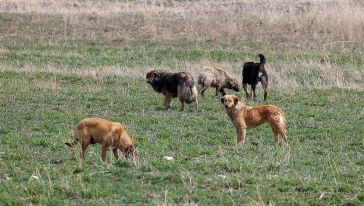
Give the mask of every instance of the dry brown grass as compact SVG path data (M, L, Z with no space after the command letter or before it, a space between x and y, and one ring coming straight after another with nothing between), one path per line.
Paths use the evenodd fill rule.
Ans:
M270 44L317 45L334 46L348 43L363 46L364 38L364 4L362 0L265 0L259 1L241 0L227 1L213 0L209 1L147 0L130 1L74 0L2 0L0 4L0 13L21 14L24 18L16 18L17 24L3 30L3 32L19 32L23 29L25 35L33 34L38 35L48 34L79 38L98 39L144 39L167 40L184 38L190 40L221 42L261 42ZM21 28L21 24L32 24L31 29ZM44 16L55 18L49 21L45 23Z
M334 48L341 48L343 52L348 48L364 48L364 2L360 0L266 0L258 1L244 0L226 1L212 0L208 1L150 0L123 1L83 0L1 0L0 5L0 37L15 36L26 38L50 39L49 44L60 39L95 39L109 42L133 39L152 40L168 40L185 39L193 41L208 41L241 45L244 51L244 46L256 43L260 45L285 45L290 48L298 46L304 49L312 46L320 48L323 54ZM364 73L355 62L345 65L338 65L329 61L324 62L320 59L301 62L297 61L287 61L283 59L270 59L267 66L270 77L270 88L284 88L317 87L364 88ZM146 63L145 68L135 68L111 66L85 68L80 69L49 65L42 67L37 67L26 63L20 69L0 64L0 71L35 72L89 76L96 78L113 75L143 78L146 72L154 68ZM242 62L215 62L205 59L198 62L176 62L174 67L165 68L159 65L157 69L188 71L196 75L203 65L224 66L240 79ZM9 49L0 46L0 55L10 53ZM63 53L64 56L76 56L81 54L75 53ZM290 50L282 56L290 56Z
M338 65L326 63L320 63L313 61L307 63L297 62L293 62L289 63L281 61L281 62L268 63L266 66L270 81L269 85L270 89L287 90L305 88L330 88L335 87L339 88L358 89L362 90L364 87L364 71L350 65L345 67ZM203 66L207 65L211 65L223 67L237 77L241 84L241 63L218 63L205 60L197 63L180 63L173 67L152 67L134 68L110 66L102 67L89 67L80 69L76 68L69 68L49 66L45 67L37 67L30 65L25 65L22 67L0 66L0 72L5 71L10 71L28 74L33 74L41 72L62 75L89 77L99 79L110 76L127 77L144 81L146 73L153 69L160 69L168 71L186 71L191 73L196 79ZM53 84L53 79L50 79L48 87L57 90L58 85Z

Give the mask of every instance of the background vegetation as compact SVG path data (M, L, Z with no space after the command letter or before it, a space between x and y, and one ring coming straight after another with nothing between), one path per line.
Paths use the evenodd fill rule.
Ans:
M280 205L284 204L313 205L362 205L364 200L364 141L363 137L364 103L363 56L364 4L360 1L327 0L273 1L179 1L175 0L123 1L100 1L96 0L78 1L37 1L5 0L0 3L0 205L75 205L166 204ZM196 76L203 65L223 66L240 78L242 63L246 61L258 61L257 53L264 53L267 58L267 67L270 78L270 90L267 103L281 106L287 114L288 124L289 147L273 145L273 133L267 125L248 131L246 146L235 146L235 131L212 89L201 102L201 112L194 114L190 105L185 112L178 112L176 99L171 110L165 111L162 106L162 96L154 93L145 81L145 73L154 68L176 71L187 71ZM139 156L133 161L109 159L107 163L101 162L100 145L88 148L85 161L82 165L77 161L78 149L68 151L63 143L70 140L73 126L81 119L89 116L96 116L122 122L133 137L139 150ZM249 105L263 104L261 87L258 87L258 98L255 102L241 99ZM173 156L173 161L164 160L163 156Z

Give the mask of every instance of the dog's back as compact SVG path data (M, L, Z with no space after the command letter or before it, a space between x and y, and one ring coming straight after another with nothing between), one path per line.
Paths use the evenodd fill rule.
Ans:
M245 62L243 68L242 74L243 78L243 84L246 84L255 85L260 81L261 81L263 76L264 80L268 81L268 76L264 66L266 61L264 56L263 54L259 54L260 61L259 63L249 62Z
M188 73L184 72L179 72L177 73L165 73L160 80L160 82L159 82L162 89L163 90L168 92L169 93L173 94L173 97L177 97L178 93L178 91L177 90L179 85L187 87L193 87L194 85L194 80L192 76Z
M266 62L265 58L263 54L259 54L260 61L259 63L249 62L244 63L243 69L242 72L242 82L244 90L246 94L247 98L250 98L251 96L256 97L255 88L259 81L261 82L264 92L264 100L266 100L268 91L268 75L265 69L265 62ZM251 85L252 92L250 93L248 92L247 87L248 84Z
M205 66L204 66L198 76L198 85L209 87L209 86L213 86L218 81L220 81L221 77L221 75L219 75L217 70L215 67Z
M259 79L260 63L249 62L245 62L247 63L244 63L242 74L243 78L243 84L255 85L258 83Z
M72 143L66 143L67 146L71 148L77 144L77 142L83 141L87 141L91 143L91 144L100 143L102 142L102 137L104 137L109 131L110 126L112 122L99 118L85 118L80 121L76 126L74 130L73 136L74 140Z

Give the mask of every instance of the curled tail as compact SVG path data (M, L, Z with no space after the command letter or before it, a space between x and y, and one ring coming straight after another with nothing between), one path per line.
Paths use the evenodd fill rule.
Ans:
M263 65L266 63L265 56L262 54L257 55L259 56L260 60L260 64L264 64Z

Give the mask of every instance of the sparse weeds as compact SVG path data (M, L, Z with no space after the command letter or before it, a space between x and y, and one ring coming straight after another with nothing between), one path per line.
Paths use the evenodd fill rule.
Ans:
M248 132L246 145L235 147L235 131L212 91L202 99L201 111L195 116L190 110L180 114L175 107L168 111L158 109L163 97L156 96L147 85L129 78L101 78L97 81L91 77L84 76L74 81L66 75L43 73L23 75L22 73L2 72L0 81L7 86L1 88L2 102L7 105L0 110L3 120L1 124L1 174L2 189L0 190L2 204L54 204L87 204L91 199L95 204L144 203L181 203L211 204L267 202L279 204L283 202L295 204L305 202L332 204L348 202L357 203L361 201L362 187L360 178L363 165L361 162L363 145L361 139L362 129L353 129L359 125L363 106L362 91L337 89L296 90L288 95L274 91L270 102L282 106L287 113L289 140L289 147L274 146L270 128L264 126ZM99 116L123 123L135 140L139 151L139 157L133 162L121 160L104 163L100 160L99 148L91 146L86 155L86 161L81 165L77 160L78 148L72 151L66 149L64 142L69 140L71 127L80 119L87 116ZM56 94L48 87L37 88L51 78L61 86ZM25 91L18 89L19 85L7 84L17 79L24 79L29 90ZM162 159L165 155L174 156L173 162ZM96 84L98 90L84 90ZM262 102L245 101L252 106Z
M283 0L256 2L246 1L75 1L30 1L15 0L0 2L0 174L0 205L123 205L128 204L185 205L340 205L362 205L364 201L363 183L364 159L363 119L364 111L363 35L363 4L359 1L289 1ZM266 103L283 107L287 117L289 147L274 145L271 130L268 126L248 130L246 145L236 145L236 133L218 99L210 89L200 103L200 110L196 115L188 106L185 112L178 112L176 100L168 112L162 108L163 96L155 93L145 82L145 73L151 69L181 70L197 74L204 65L223 66L241 79L241 64L246 61L256 61L259 52L266 54L270 85L270 95ZM109 159L107 163L101 162L99 145L89 146L84 163L78 161L79 146L69 151L63 144L71 138L73 127L81 118L96 116L123 123L135 141L139 155L133 161ZM258 87L258 101L241 99L248 105L260 105L261 88ZM163 156L173 156L173 161L165 160Z

